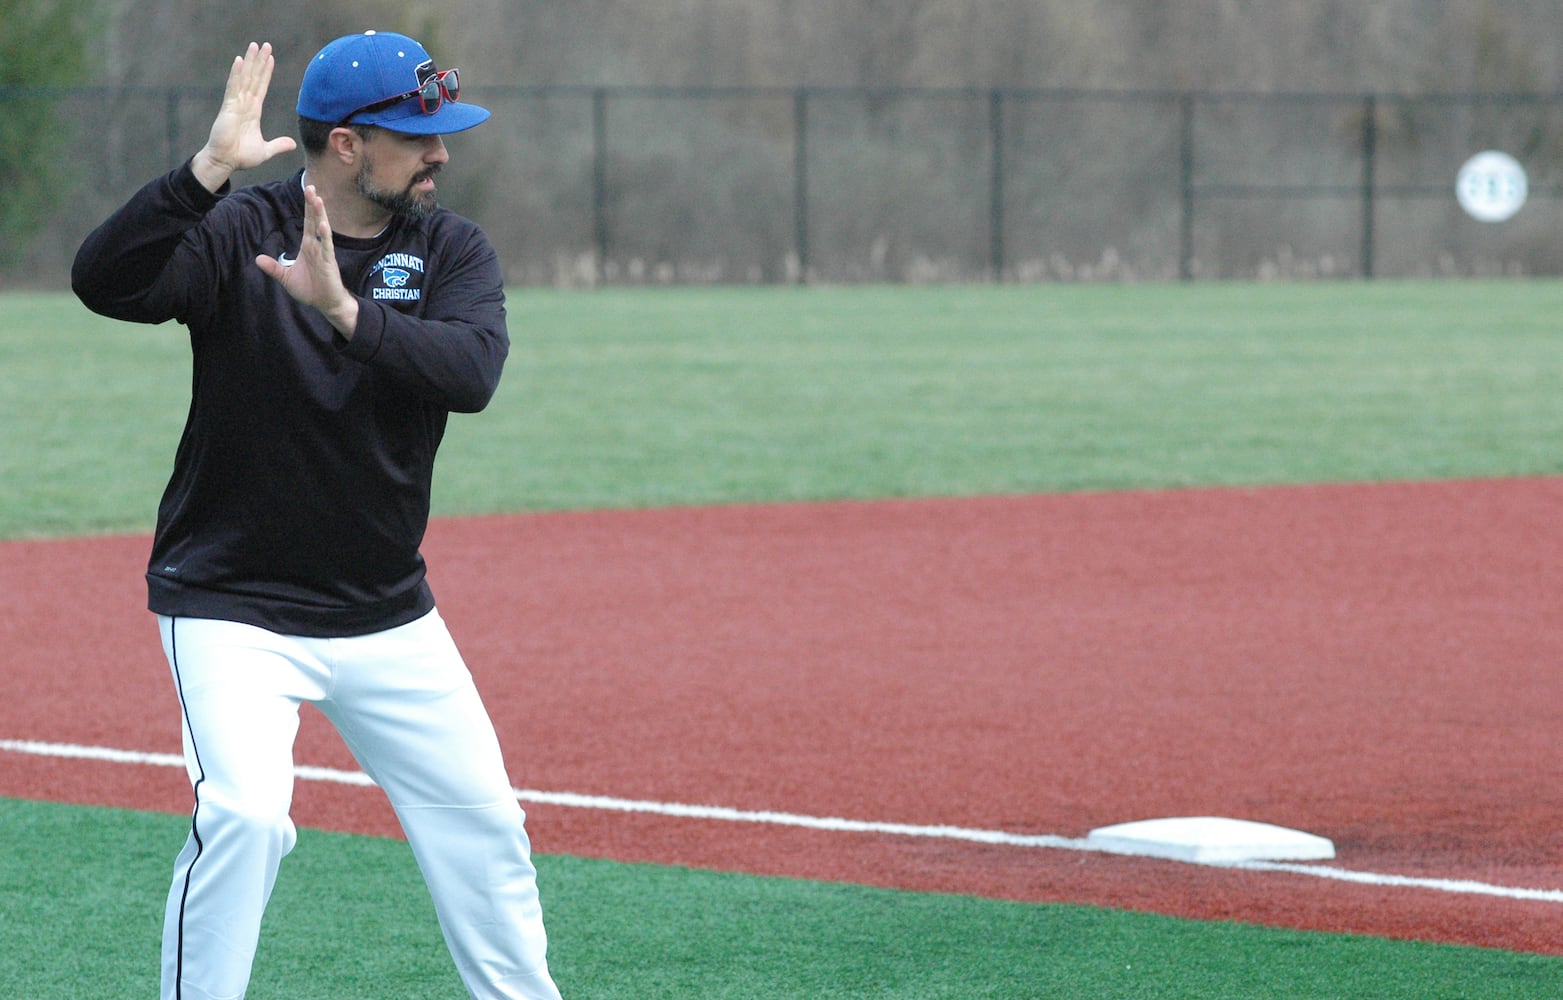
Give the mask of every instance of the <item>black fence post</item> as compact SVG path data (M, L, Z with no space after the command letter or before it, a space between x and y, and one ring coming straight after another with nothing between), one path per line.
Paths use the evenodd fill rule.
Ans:
M1180 150L1180 230L1179 275L1181 281L1191 281L1194 276L1194 223L1195 201L1194 175L1195 163L1194 129L1195 117L1195 96L1191 93L1184 93L1181 99Z
M1361 138L1362 160L1362 278L1369 279L1374 278L1375 262L1375 199L1376 177L1376 96L1368 93L1364 99L1362 114L1362 133Z
M990 240L989 255L990 280L1001 284L1004 280L1005 268L1004 185L1004 160L1005 142L1003 106L1004 92L995 87L989 94L989 125L991 148L991 165L989 231Z
M795 281L800 284L806 283L809 266L807 120L807 89L800 87L795 91L793 101L794 133L794 187L793 198L794 228L794 247L798 271Z
M607 88L599 87L592 91L593 163L592 189L594 250L596 255L595 270L598 279L604 278L608 259L607 178Z

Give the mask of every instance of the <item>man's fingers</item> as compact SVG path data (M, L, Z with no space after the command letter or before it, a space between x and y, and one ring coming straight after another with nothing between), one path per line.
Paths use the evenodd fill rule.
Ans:
M257 50L255 43L251 43L245 52L235 58L229 81L229 90L236 96L243 94L249 87L253 64Z
M247 52L247 82L252 92L263 97L268 87L275 63L270 44L267 43L257 48L253 42Z
M229 82L229 93L234 99L245 102L263 99L268 89L274 70L275 62L270 43L260 44L251 42L244 53L235 59Z
M268 255L258 255L255 259L256 266L273 279L281 280L286 271L285 267L274 258Z
M271 44L269 42L263 44L258 52L261 56L258 78L260 91L264 94L269 87L275 66L275 60Z
M311 235L328 246L332 245L331 231L323 200L314 185L308 185L305 189L306 208L305 217L305 238Z

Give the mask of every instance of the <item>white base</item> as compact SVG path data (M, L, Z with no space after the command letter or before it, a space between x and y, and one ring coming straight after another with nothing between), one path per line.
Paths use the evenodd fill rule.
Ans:
M1103 852L1165 858L1196 863L1219 864L1261 860L1327 860L1335 857L1334 844L1328 839L1303 832L1263 823L1215 817L1186 817L1147 820L1099 828L1088 833L1087 845Z

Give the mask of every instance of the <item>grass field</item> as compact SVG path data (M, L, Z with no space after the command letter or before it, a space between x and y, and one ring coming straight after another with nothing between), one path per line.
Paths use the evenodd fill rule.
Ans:
M453 419L436 481L437 513L1241 484L1495 476L1557 472L1563 425L1563 341L1553 328L1563 294L1558 283L1203 285L664 290L581 293L523 290L511 296L512 355L499 394L484 414ZM187 349L179 327L130 327L89 316L67 297L11 294L0 317L0 537L149 529L189 397Z
M511 300L513 351L502 392L484 415L453 418L435 490L439 514L754 501L1555 474L1563 467L1563 341L1553 328L1563 284L1500 283L899 288L518 292ZM557 974L568 995L583 997L1533 997L1553 994L1563 963L1533 956L1209 924L1075 908L1029 905L542 857ZM66 297L28 294L0 298L0 539L148 529L188 398L186 348L178 328L130 328L91 318ZM171 817L0 801L1 996L27 998L137 996L152 991L162 891L185 821ZM282 874L252 997L434 997L457 990L404 844L307 831ZM375 941L343 965L341 940ZM379 879L338 878L371 869Z
M553 970L567 996L606 998L937 998L1103 997L1151 1000L1379 998L1530 1000L1553 994L1563 962L1494 951L1194 922L1080 907L1035 905L549 856L539 858L540 883L548 897ZM0 992L15 1000L146 997L156 994L155 960L171 850L182 840L189 821L177 817L0 800L0 825L9 841L0 858L0 907L7 945L0 963ZM398 842L306 830L284 867L268 913L250 996L256 1000L410 1000L461 995L410 853ZM65 854L61 845L85 843L92 849Z

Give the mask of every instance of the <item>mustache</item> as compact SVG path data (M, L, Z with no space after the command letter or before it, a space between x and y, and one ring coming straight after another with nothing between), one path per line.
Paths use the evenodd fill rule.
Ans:
M434 164L415 175L411 181L415 184L425 180L432 179L443 169L443 164Z

